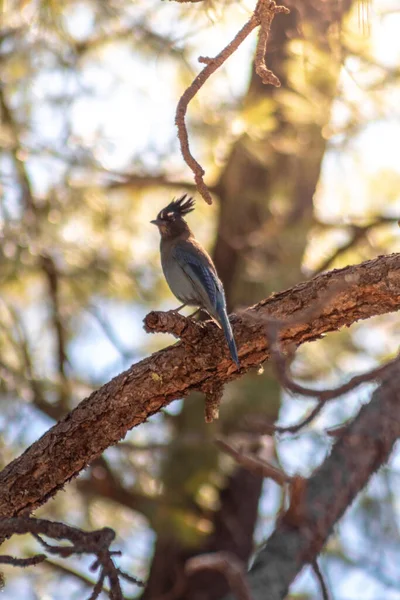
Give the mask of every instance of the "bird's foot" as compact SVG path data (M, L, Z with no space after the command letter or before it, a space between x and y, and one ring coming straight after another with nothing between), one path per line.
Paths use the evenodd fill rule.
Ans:
M187 317L194 320L195 317L201 314L201 312L206 309L204 309L200 307L201 308L199 308Z
M179 314L179 311L188 305L185 303L174 309L170 309L169 311L165 311L171 314Z

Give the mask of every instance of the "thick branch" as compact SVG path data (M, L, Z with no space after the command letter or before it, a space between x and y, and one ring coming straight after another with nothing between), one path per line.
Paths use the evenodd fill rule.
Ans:
M387 373L382 384L374 393L370 403L362 407L357 417L345 428L334 446L330 455L309 480L303 480L302 492L292 501L288 512L284 514L264 548L257 557L248 579L254 600L263 600L267 589L269 600L281 600L286 597L290 585L305 565L313 563L325 544L335 525L376 470L388 460L394 445L400 434L399 404L400 400L400 367L395 363Z
M291 322L281 330L281 343L283 349L317 339L323 334L350 325L358 320L398 310L400 306L400 254L393 254L360 264L320 275L291 289L275 294L234 318L232 323L239 350L241 365L240 371L233 367L221 332L212 321L200 325L182 316L171 313L151 313L146 320L147 327L155 331L180 331L182 341L155 354L133 366L90 395L75 409L0 473L0 518L28 513L52 496L108 447L123 438L128 430L141 423L171 402L207 385L228 382L257 367L269 357L264 324L265 318L287 319ZM314 305L319 308L310 316L310 305ZM320 302L321 297L326 299L325 303Z

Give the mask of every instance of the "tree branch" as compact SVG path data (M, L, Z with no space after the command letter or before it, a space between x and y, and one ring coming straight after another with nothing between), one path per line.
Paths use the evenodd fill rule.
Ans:
M234 369L222 333L212 321L200 324L175 313L150 313L145 320L148 330L172 332L182 337L181 341L137 363L93 393L0 473L0 518L26 514L44 503L108 447L123 438L128 430L144 421L177 398L183 398L206 383L224 384L243 375L269 358L267 338L263 320L272 318L292 321L281 329L280 342L283 350L320 338L323 334L371 317L400 309L400 254L395 254L320 275L293 288L273 295L231 319L241 362L241 370ZM313 304L320 309L310 317L309 307ZM319 302L321 297L327 298L325 304Z
M108 578L110 585L109 596L111 600L124 600L120 580L122 578L142 587L144 584L136 578L122 571L114 564L113 556L122 554L118 551L112 551L110 547L115 538L115 532L109 528L88 532L57 522L53 522L41 519L21 518L0 519L0 536L2 540L15 535L31 534L48 553L65 558L75 555L92 554L97 558L90 568L91 572L100 569L99 578L94 587L91 599L95 600L103 589L104 580ZM18 567L25 567L38 564L46 560L46 555L39 554L29 558L22 559L7 555L0 556L0 564L8 564ZM42 535L58 540L68 540L71 545L53 545L42 539Z
M193 173L197 189L207 203L211 205L212 201L209 189L205 183L203 177L205 173L203 167L199 164L190 151L189 140L185 119L189 103L208 79L238 48L247 37L259 25L260 29L255 61L257 73L265 84L269 83L276 86L280 85L279 79L265 66L265 53L271 25L275 14L280 13L287 14L291 11L285 7L277 6L274 0L258 0L254 13L249 20L239 31L234 38L215 58L199 57L199 62L206 64L204 68L196 77L180 98L176 110L175 123L177 127L182 156Z
M345 428L334 446L330 455L308 480L303 480L298 492L293 496L289 509L281 518L263 550L259 554L249 575L248 580L254 600L263 600L267 589L269 600L281 600L286 597L290 585L306 564L313 565L336 524L358 494L365 486L370 478L388 459L395 443L400 435L399 405L400 401L400 367L395 363L386 374L381 386L374 393L370 403L362 407L357 417Z

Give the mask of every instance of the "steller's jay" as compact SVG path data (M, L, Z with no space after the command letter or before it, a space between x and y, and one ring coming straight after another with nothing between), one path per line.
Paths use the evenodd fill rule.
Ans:
M236 346L227 313L225 296L223 287L211 258L202 246L197 241L183 217L194 209L195 200L185 195L173 201L160 211L156 219L150 222L158 226L161 237L160 249L162 268L168 284L172 292L183 304L177 310L187 305L196 306L206 310L222 327L227 341L232 359L239 368L240 365Z

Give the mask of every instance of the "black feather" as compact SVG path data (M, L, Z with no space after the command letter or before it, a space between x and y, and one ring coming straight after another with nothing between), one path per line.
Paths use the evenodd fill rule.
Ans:
M177 218L182 217L194 210L195 201L192 197L188 197L186 193L184 195L177 199L172 200L165 208L160 211L157 218L166 221L172 221Z

